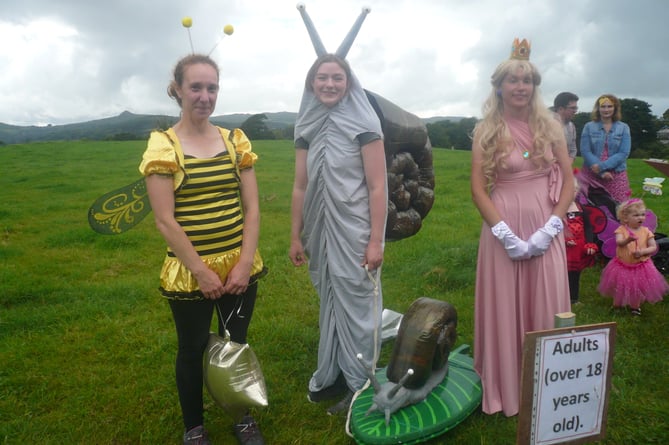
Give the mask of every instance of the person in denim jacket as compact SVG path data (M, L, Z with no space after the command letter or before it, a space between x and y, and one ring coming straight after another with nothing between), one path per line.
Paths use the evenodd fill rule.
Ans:
M626 161L629 156L631 148L631 139L629 126L621 121L621 108L619 99L612 94L603 94L596 101L592 113L592 121L585 124L582 132L580 150L584 161L582 173L584 182L604 188L617 202L622 202L629 198L631 193L627 173Z

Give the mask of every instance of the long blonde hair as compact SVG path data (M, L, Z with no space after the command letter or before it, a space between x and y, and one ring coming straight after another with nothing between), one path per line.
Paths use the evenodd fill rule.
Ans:
M556 119L552 113L544 104L538 87L541 82L541 75L535 66L527 60L508 59L498 66L491 77L492 89L483 106L483 117L474 128L474 135L478 140L483 151L483 171L489 187L495 180L496 153L500 153L499 161L503 164L513 146L511 135L503 117L504 113L503 102L499 93L502 83L506 76L519 70L524 74L530 73L534 87L532 97L530 101L529 126L533 136L532 162L539 168L542 164L545 153L547 147L552 147L559 138L563 138L562 131L556 131Z

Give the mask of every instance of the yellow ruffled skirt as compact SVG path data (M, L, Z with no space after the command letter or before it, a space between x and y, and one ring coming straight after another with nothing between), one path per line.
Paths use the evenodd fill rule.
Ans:
M204 298L199 288L197 281L188 268L176 257L166 256L160 274L160 290L163 296L169 299L182 300L200 300ZM230 252L223 255L214 256L209 258L205 257L203 260L208 267L214 271L224 280L232 268L237 264L242 249L238 248ZM253 283L267 274L267 268L264 267L263 261L258 250L255 251L251 274L250 283Z

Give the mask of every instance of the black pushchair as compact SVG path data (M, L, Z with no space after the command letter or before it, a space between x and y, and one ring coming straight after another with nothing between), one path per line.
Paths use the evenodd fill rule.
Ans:
M615 229L621 225L616 216L616 208L619 203L607 192L603 185L582 174L577 174L580 185L580 190L577 198L583 207L589 207L590 222L596 235L596 242L603 257L610 259L615 256ZM656 232L657 224L657 217L652 210L648 210L644 225L654 232L658 250L652 257L654 264L662 274L669 275L669 237L665 234Z

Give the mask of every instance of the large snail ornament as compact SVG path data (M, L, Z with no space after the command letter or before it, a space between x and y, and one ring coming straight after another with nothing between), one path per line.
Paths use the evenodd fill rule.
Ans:
M448 372L448 358L457 338L457 311L450 303L425 297L422 297L413 302L402 319L386 373L389 381L381 385L376 377L373 366L366 366L374 392L373 402L366 414L379 410L385 414L386 425L389 425L391 415L399 409L422 401L445 377ZM358 359L364 364L363 356L358 355Z
M427 128L417 116L403 109L377 94L366 90L367 95L381 122L384 135L384 146L386 157L388 184L388 214L386 228L386 240L397 240L409 237L417 233L422 226L422 221L430 211L434 202L434 191L435 183L431 142L429 138Z

